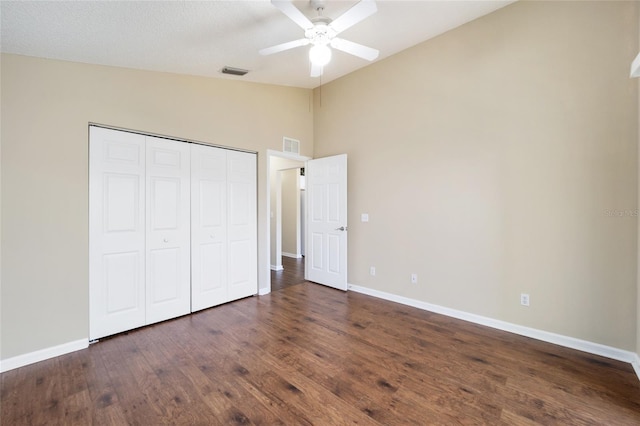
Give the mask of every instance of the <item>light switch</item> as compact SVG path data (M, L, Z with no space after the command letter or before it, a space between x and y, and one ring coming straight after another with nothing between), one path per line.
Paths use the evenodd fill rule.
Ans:
M362 215L361 213L361 222L368 222L369 220L369 215L367 213L363 213Z

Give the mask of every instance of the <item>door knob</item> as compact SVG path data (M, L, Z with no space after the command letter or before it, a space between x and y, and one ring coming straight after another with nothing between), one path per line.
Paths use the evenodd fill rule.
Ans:
M169 241L166 237L165 239L164 237L163 242L167 243Z
M211 239L215 239L215 235L213 234L211 234L210 237Z
M347 231L348 229L347 227L341 226L341 227L336 229L336 231Z

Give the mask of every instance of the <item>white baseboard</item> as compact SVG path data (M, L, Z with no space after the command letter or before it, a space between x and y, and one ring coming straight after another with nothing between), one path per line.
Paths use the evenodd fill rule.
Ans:
M260 288L258 291L258 295L261 296L263 296L268 294L272 291L271 290L270 288Z
M272 265L270 266L271 270L276 271L280 271L284 270L283 266L281 265Z
M10 358L0 361L0 372L4 372L18 368L27 365L42 361L79 350L87 348L89 344L88 338L85 338L48 348L28 353Z
M592 342L535 329L445 307L356 285L349 284L348 288L353 291L386 300L406 305L478 324L547 342L625 362L630 363L640 380L640 356L635 353ZM0 361L0 373L69 353L87 348L90 342L86 338L17 356ZM271 293L269 288L262 288L258 292L259 296Z
M286 252L282 252L282 256L298 259L302 258L302 255L300 254L294 254Z
M635 372L639 379L640 379L640 356L637 354L633 354L635 355L634 359L631 363L632 367L633 367Z
M349 290L428 311L490 327L562 346L621 361L631 363L640 380L640 357L636 353L596 343L527 327L441 306L356 285L348 284Z

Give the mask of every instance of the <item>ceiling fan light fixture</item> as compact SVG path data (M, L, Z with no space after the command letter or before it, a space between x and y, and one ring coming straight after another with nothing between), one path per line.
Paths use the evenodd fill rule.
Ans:
M323 69L331 60L332 48L369 61L377 59L379 54L378 50L347 40L335 37L339 34L370 16L377 11L376 0L361 0L334 20L322 14L326 0L310 0L318 13L317 17L310 19L306 16L294 5L293 0L271 0L271 3L304 30L304 38L261 49L259 53L263 55L268 55L302 46L312 45L309 51L309 59L311 64L310 77L322 76Z
M317 44L312 46L309 52L309 58L312 64L323 67L329 63L331 59L332 53L330 48L325 44Z

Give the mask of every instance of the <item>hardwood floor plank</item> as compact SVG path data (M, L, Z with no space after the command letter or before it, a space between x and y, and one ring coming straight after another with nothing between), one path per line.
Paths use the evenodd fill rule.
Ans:
M264 351L258 346L251 343L257 330L253 330L250 336L243 333L228 333L224 336L229 339L231 345L240 346L247 349L238 354L237 361L241 364L243 371L242 377L264 393L270 399L282 406L287 406L297 419L303 423L337 424L341 422L348 423L361 423L366 420L366 416L356 410L325 388L319 387L316 381L309 378L307 374L296 370L282 360L280 351Z
M4 373L0 377L0 425L80 424L324 425L475 424L544 424L625 425L640 424L640 383L630 365L358 294L342 292L311 283L295 283L265 296L249 298L105 339L87 349Z
M341 352L347 340L341 341L336 334L332 333L313 323L298 322L289 329L282 325L278 326L275 321L263 320L268 324L273 326L274 334L268 337L261 348L274 355L283 363L310 378L328 390L354 404L362 400L362 395L375 395L383 399L395 391L395 387L391 383L399 381L400 377L397 372L387 372L382 375L368 368L369 360L352 351L344 358ZM355 391L354 395L347 394L342 390L346 387ZM285 339L275 340L282 332L286 335ZM336 348L326 344L326 342L336 342ZM354 369L353 365L362 366Z
M262 402L246 391L240 384L245 369L238 362L238 358L229 355L225 349L219 350L219 348L229 348L227 342L223 340L222 333L216 333L218 345L212 345L205 357L194 357L190 355L199 351L182 351L182 362L178 363L173 359L173 367L180 369L181 373L185 373L185 380L194 383L194 379L198 381L204 401L213 411L217 420L223 420L221 424L278 424L279 420L276 415L268 410L266 406L261 407ZM173 342L180 347L188 342ZM171 336L183 336L179 332ZM197 369L195 365L201 365Z
M271 290L276 291L284 289L291 286L299 284L304 282L304 258L296 259L284 256L282 258L283 270L279 271L271 271Z
M8 402L10 407L5 408L3 400L2 414L3 418L6 410L10 415L11 424L44 424L47 418L63 418L64 412L62 408L64 404L64 397L61 392L61 372L59 366L59 358L48 360L35 364L31 371L16 372L16 377L23 387L19 389L14 389ZM29 400L29 404L23 404L26 396ZM3 380L3 386L8 385ZM3 420L0 424L5 424Z
M90 417L91 404L91 400L88 389L85 388L84 390L71 394L64 399L64 416L61 423L68 425L86 425L87 421Z
M204 424L211 421L214 417L213 413L204 402L200 393L194 392L194 388L188 385L188 380L180 370L186 363L180 349L166 352L166 339L161 340L162 344L159 343L158 329L154 330L156 335L149 333L139 333L136 337L136 343L139 344L141 356L133 359L136 364L136 377L147 379L141 384L147 396L165 401L163 413L163 417L174 419L179 424Z
M102 353L104 363L110 380L115 389L118 401L123 406L123 412L128 424L138 425L151 424L162 424L164 401L156 400L145 395L145 386L140 384L145 382L145 377L136 377L135 363L132 359L141 356L136 346L131 342L128 334L123 334L98 343L107 346L109 350ZM138 335L134 331L133 335Z

